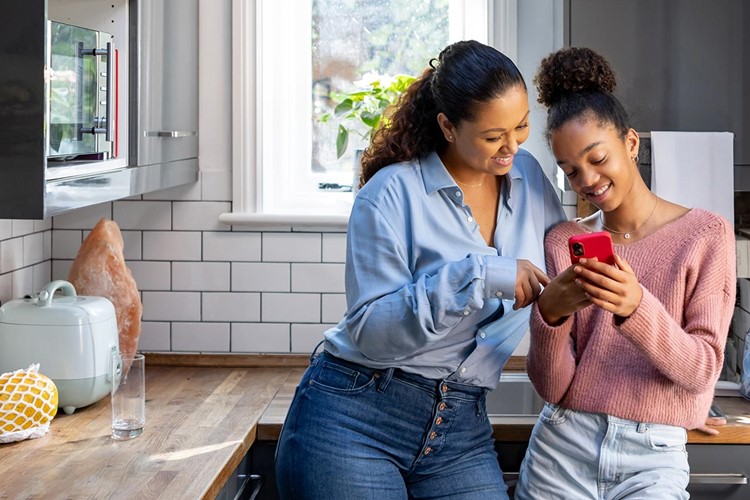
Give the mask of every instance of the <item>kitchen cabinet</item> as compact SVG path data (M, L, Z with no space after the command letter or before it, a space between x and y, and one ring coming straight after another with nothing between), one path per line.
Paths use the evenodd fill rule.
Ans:
M750 476L750 444L725 444L721 445L701 444L689 444L687 448L691 470L691 481L688 489L691 500L713 500L717 499L730 500L745 500L750 498L750 486L747 481Z
M197 83L198 51L197 0L176 1L170 0L26 0L0 2L0 19L3 23L0 35L0 117L0 219L42 219L82 207L194 182L198 180L197 137ZM100 73L101 81L112 81L116 96L107 108L117 116L98 117L93 127L82 122L80 110L90 96L80 91L78 74L72 70L54 75L48 64L48 20L113 34L115 54L112 72ZM102 128L97 122L113 120L116 126L109 128L112 147L104 154L52 157L49 146L53 133L46 119L52 115L50 103L59 99L78 108L70 114L74 123L67 123L85 130ZM68 93L52 95L52 78L71 80ZM160 25L136 23L144 12L159 11ZM165 145L140 144L151 134ZM163 55L154 62L150 43ZM85 47L86 53L103 49ZM146 16L145 21L151 23L155 18ZM154 116L158 116L157 122L147 121Z
M131 136L135 139L130 142L130 157L139 165L174 163L197 164L198 146L198 0L140 0L131 2L130 7L131 21L137 36L132 37L130 50L133 88L131 92Z

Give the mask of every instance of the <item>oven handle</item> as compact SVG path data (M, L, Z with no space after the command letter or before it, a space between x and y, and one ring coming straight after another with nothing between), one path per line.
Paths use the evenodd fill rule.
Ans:
M106 125L105 140L109 142L113 142L114 119L114 103L115 93L114 89L115 85L115 72L114 68L115 58L114 47L112 42L107 42L106 46L107 68L106 108Z
M111 42L107 42L106 49L83 49L83 42L78 42L78 69L77 82L79 123L77 132L78 140L82 140L82 136L84 132L95 134L105 134L105 140L109 142L113 142L114 122L115 75L114 67L115 61L114 44ZM92 127L84 129L81 125L82 120L83 94L82 84L83 78L83 55L87 55L96 57L101 56L107 56L107 65L106 69L107 77L107 82L105 94L105 110L106 120L103 127L98 127L99 123L94 123Z

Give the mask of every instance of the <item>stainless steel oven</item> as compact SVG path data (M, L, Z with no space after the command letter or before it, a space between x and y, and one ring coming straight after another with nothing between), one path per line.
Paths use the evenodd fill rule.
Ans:
M46 118L47 136L46 147L48 161L91 160L104 160L116 156L116 57L113 36L104 32L48 20L47 39L47 103Z

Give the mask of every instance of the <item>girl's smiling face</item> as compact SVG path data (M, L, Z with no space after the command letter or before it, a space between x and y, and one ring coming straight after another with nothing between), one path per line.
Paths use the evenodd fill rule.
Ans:
M635 176L641 176L633 160L637 154L639 141L636 132L630 128L623 139L612 124L603 124L591 116L568 121L550 134L550 145L558 164L566 176L572 189L579 195L606 212L613 210L618 207L631 191L634 185Z

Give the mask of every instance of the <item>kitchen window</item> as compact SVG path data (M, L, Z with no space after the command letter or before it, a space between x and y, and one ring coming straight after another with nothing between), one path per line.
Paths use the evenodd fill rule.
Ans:
M355 133L350 135L346 154L339 159L336 150L337 120L321 121L323 115L332 111L336 103L330 96L355 89L358 81L383 75L409 74L417 77L428 61L449 43L463 39L473 39L492 44L514 59L515 53L516 0L243 0L233 0L233 212L220 217L224 223L260 226L292 226L345 227L353 199L355 149L366 145Z

